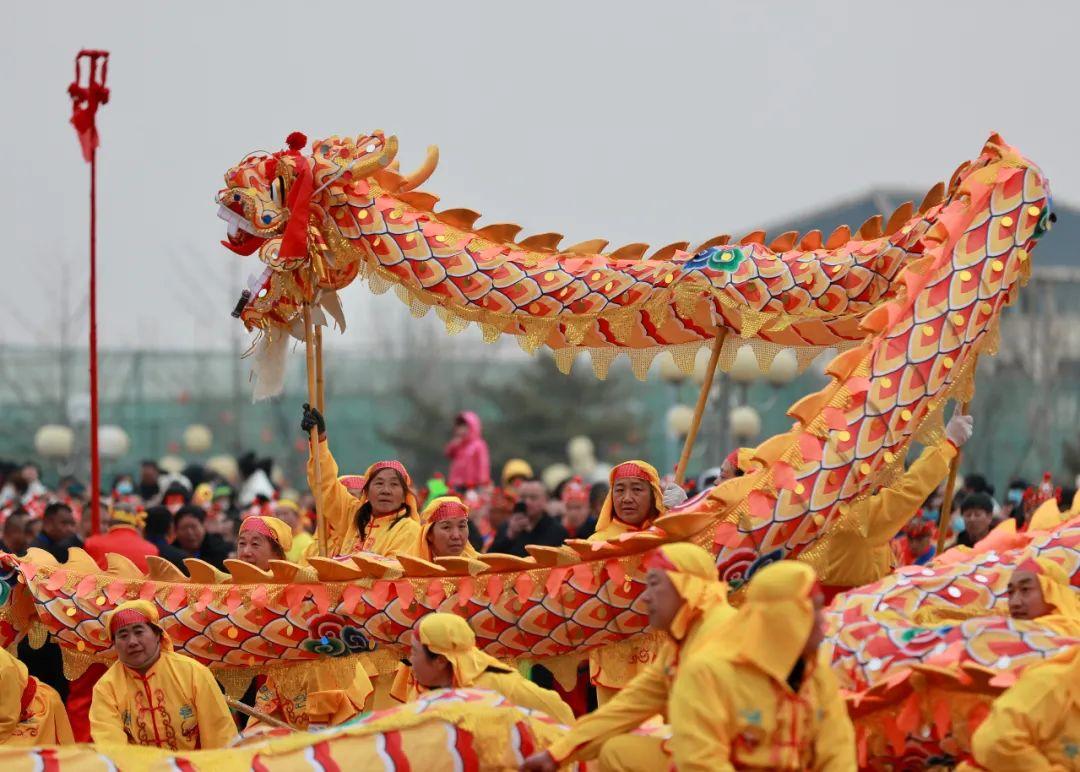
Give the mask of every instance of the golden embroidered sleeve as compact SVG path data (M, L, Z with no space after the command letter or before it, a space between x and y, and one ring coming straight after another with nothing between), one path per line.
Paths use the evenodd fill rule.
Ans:
M812 769L816 772L854 772L857 768L854 729L834 675L831 670L827 659L821 657L813 677L816 698L819 710L815 718L814 763Z
M89 714L92 740L96 743L104 743L125 744L129 742L125 731L113 678L113 669L111 668L94 686Z
M314 471L314 457L309 457L307 475L309 487L315 493L318 515L326 518L328 542L331 552L344 553L346 546L346 539L361 503L338 481L339 471L335 460L329 449L327 440L318 442L317 449L320 467L320 479L316 482Z
M5 649L0 648L0 743L11 735L19 721L22 705L22 696L29 678L25 665L18 660Z
M665 712L667 706L668 682L665 674L666 660L659 660L640 673L621 691L597 710L578 719L567 734L547 750L557 762L590 760L596 758L604 742L612 737L634 730L652 716Z
M898 481L891 486L883 488L866 502L867 509L862 515L865 519L868 544L878 546L885 545L902 529L947 474L949 462L956 456L956 448L947 440L934 447L925 449Z
M672 687L669 705L669 720L672 730L671 747L673 766L681 772L724 772L734 769L730 760L730 709L725 698L725 682L735 676L726 662L718 661L707 651L681 665Z
M224 696L211 671L203 666L193 670L194 703L198 720L201 749L223 748L228 745L236 735L236 727Z

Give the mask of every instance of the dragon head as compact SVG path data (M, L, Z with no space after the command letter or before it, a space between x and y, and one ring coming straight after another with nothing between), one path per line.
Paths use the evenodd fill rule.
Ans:
M219 217L228 223L228 234L222 245L243 257L257 252L268 268L254 281L234 313L250 328L288 322L303 302L311 300L320 284L337 285L336 281L318 271L310 255L321 247L320 224L328 220L327 207L343 202L368 177L391 164L397 153L397 139L379 131L354 138L332 137L312 143L310 157L302 154L308 138L296 131L287 138L287 150L251 153L225 174L225 187L218 192Z

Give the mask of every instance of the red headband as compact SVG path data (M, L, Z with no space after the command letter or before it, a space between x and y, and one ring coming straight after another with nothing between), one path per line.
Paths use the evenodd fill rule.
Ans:
M1042 566L1040 566L1034 558L1027 558L1018 565L1015 570L1018 571L1026 571L1040 576L1043 572Z
M393 460L381 461L377 462L370 467L368 481L376 475L380 471L387 469L392 469L401 475L406 480L410 479L408 473L403 465L399 461Z
M113 614L110 620L109 630L111 635L115 635L116 631L120 628L135 624L142 623L153 626L155 625L150 618L144 613L136 609L124 609Z
M644 566L648 569L655 568L667 571L679 571L678 567L674 565L668 557L659 549L653 549L646 557Z
M612 479L615 480L625 478L641 479L651 483L652 481L648 473L644 469L633 463L625 462L614 469Z
M350 474L348 475L343 475L338 478L339 482L348 488L363 488L366 482L366 481L363 475Z
M463 518L468 518L468 512L461 502L455 501L447 501L439 505L430 516L428 520L429 524L445 520Z
M252 516L243 520L240 528L240 532L251 532L265 536L280 546L280 542L276 533L259 516Z
M561 496L561 500L565 503L574 501L581 502L588 502L589 498L589 487L584 484L580 478L575 477L564 486Z

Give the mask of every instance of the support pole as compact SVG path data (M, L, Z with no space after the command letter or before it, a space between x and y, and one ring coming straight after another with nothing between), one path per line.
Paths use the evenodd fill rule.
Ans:
M727 328L718 328L712 349L704 381L701 388L695 408L693 419L685 440L675 473L675 483L681 486L684 482L686 471L707 402L721 351L728 332Z
M270 726L291 731L297 731L294 727L276 718L255 709L236 699L226 696L226 701L229 707Z
M951 520L951 513L954 496L954 489L963 450L957 448L957 454L951 459L941 511L939 515L936 555L940 555L944 549L948 525ZM970 404L966 402L961 405L960 414L967 416Z
M308 388L308 398L309 404L318 405L317 370L317 363L315 351L315 336L313 332L312 318L309 304L305 303L303 307L303 317L306 352L306 364ZM319 509L317 519L317 539L319 555L324 557L327 553L326 519L321 502L318 498L318 492L321 488L321 471L319 457L319 439L317 426L310 429L310 451L313 462L313 472L317 505Z
M325 416L325 380L323 358L323 329L322 325L317 325L314 330L316 371L317 399L316 406L320 413Z
M89 288L89 346L90 436L90 496L91 530L94 535L100 533L100 462L98 428L99 424L98 357L97 344L97 302L96 205L96 146L91 149L90 162L90 251Z

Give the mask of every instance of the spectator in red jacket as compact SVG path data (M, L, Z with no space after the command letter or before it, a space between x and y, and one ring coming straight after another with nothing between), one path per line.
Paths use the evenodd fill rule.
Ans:
M490 463L488 446L482 435L482 425L479 417L471 411L466 411L459 414L455 420L452 440L446 445L445 454L450 460L450 469L447 483L450 488L462 492L490 484Z
M147 555L159 555L159 550L155 545L143 538L142 529L146 514L130 503L119 503L113 505L109 513L108 532L90 537L85 544L85 551L92 556L102 569L107 569L107 553L116 553L128 558L142 571L148 572Z

